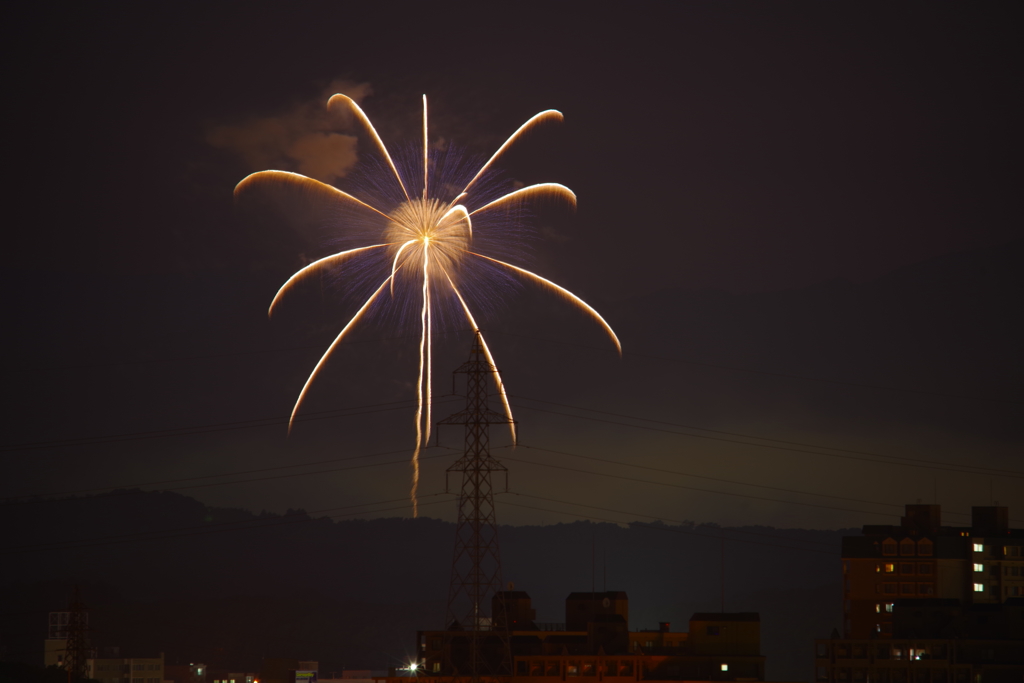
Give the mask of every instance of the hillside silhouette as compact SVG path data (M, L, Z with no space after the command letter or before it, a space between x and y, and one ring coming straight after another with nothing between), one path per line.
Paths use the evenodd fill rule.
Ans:
M298 510L283 515L210 507L186 496L168 492L115 491L104 495L4 504L1 508L7 541L2 571L4 659L36 662L41 656L47 611L63 609L70 585L78 582L91 609L94 645L120 646L125 654L166 653L170 662L190 660L254 671L265 655L318 659L322 671L393 666L412 653L416 629L438 628L443 617L455 525L432 519L333 520ZM668 621L682 631L691 612L721 608L723 554L725 608L730 611L760 610L771 678L806 679L810 669L810 638L824 636L839 623L838 549L842 532L656 524L578 523L500 528L505 580L530 593L541 621L563 622L563 600L569 592L597 587L629 591L631 628L657 628L657 621Z

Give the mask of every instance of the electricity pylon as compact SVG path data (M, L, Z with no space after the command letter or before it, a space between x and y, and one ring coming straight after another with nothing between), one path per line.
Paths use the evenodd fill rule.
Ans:
M458 500L458 518L445 625L444 673L477 682L483 677L510 676L512 667L507 622L496 623L486 616L486 601L503 590L492 477L496 473L505 477L503 490L507 490L507 469L490 454L489 429L492 424L509 425L508 417L492 410L488 403L488 385L496 370L487 359L479 329L468 360L454 372L466 375L466 408L442 421L442 425L465 425L464 455L446 471L446 485L451 473L462 473L462 480Z

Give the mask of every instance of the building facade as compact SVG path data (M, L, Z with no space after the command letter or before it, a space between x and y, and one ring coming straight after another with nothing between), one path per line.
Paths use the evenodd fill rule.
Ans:
M100 683L163 683L164 677L164 654L160 653L160 657L150 658L95 658L87 660L87 674L89 678L94 679Z
M1024 530L1011 529L1006 507L973 507L971 527L943 527L938 505L908 505L899 526L866 525L861 536L844 538L842 555L844 634L815 642L816 683L1022 683L1024 673Z
M941 510L939 505L908 505L899 525L867 525L860 536L844 537L842 545L844 637L861 640L893 634L893 611L896 600L954 599L964 604L1000 604L1006 599L1024 596L1024 529L1009 529L1007 507L973 507L971 527L951 527L941 525Z
M499 593L492 601L493 629L482 634L484 657L502 657L499 630L507 627L511 660L511 676L487 676L487 680L531 679L538 683L602 681L682 680L701 681L764 681L764 658L760 651L760 621L757 613L697 613L690 619L690 632L672 631L668 622L662 622L657 630L628 630L628 598L624 592L571 593L565 601L565 623L538 623L527 593L518 591ZM451 630L418 632L418 658L403 672L394 671L388 680L414 676L424 683L444 683L458 674L459 654L469 634Z

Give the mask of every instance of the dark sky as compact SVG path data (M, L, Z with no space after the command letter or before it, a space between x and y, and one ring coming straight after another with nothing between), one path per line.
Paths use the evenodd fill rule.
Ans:
M939 500L958 524L971 506L998 500L1024 520L1021 335L1020 20L1006 5L847 3L645 3L602 10L591 4L330 3L26 6L7 13L8 181L3 277L7 296L3 497L53 493L198 478L149 488L271 477L258 482L182 489L203 501L255 510L318 509L399 500L405 495L412 438L416 329L380 321L361 330L330 364L305 409L324 418L300 423L290 439L280 421L260 426L252 420L286 417L306 376L353 309L332 290L297 296L279 318L265 319L270 298L304 259L328 253L290 218L235 210L231 189L248 173L270 167L327 174L343 186L366 167L368 146L322 112L336 88L357 96L389 146L416 143L421 94L430 97L433 137L472 156L486 156L533 113L556 107L566 122L538 131L502 160L508 182L563 182L579 196L576 215L538 211L519 261L586 298L605 314L622 339L626 356L617 360L598 329L557 301L524 288L482 317L518 410L525 449L495 451L510 466L512 491L548 500L506 497L498 515L510 524L576 519L551 509L618 521L639 518L834 528L894 520L904 502ZM468 349L467 331L451 328L439 342L435 368L440 395ZM437 493L456 450L429 451L423 493ZM443 502L424 513L450 519L454 507ZM634 465L611 464L551 453L542 448ZM458 448L462 435L444 432L441 443ZM212 480L201 477L265 469L260 473ZM323 472L394 460L397 464ZM458 405L441 403L438 418Z

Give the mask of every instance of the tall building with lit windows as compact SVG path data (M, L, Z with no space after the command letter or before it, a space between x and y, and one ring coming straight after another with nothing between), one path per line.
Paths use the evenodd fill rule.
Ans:
M845 637L834 631L831 638L815 641L815 683L1018 683L1024 679L1024 530L1010 528L1006 507L973 507L971 527L942 526L938 505L908 505L899 526L864 526L862 536L844 538L842 558Z
M1010 529L1007 507L973 507L971 527L942 526L940 505L908 505L899 525L865 525L861 536L844 537L842 546L843 580L844 636L853 640L892 635L894 603L898 600L954 599L966 606L979 603L998 604L1009 598L1024 596L1024 529Z

